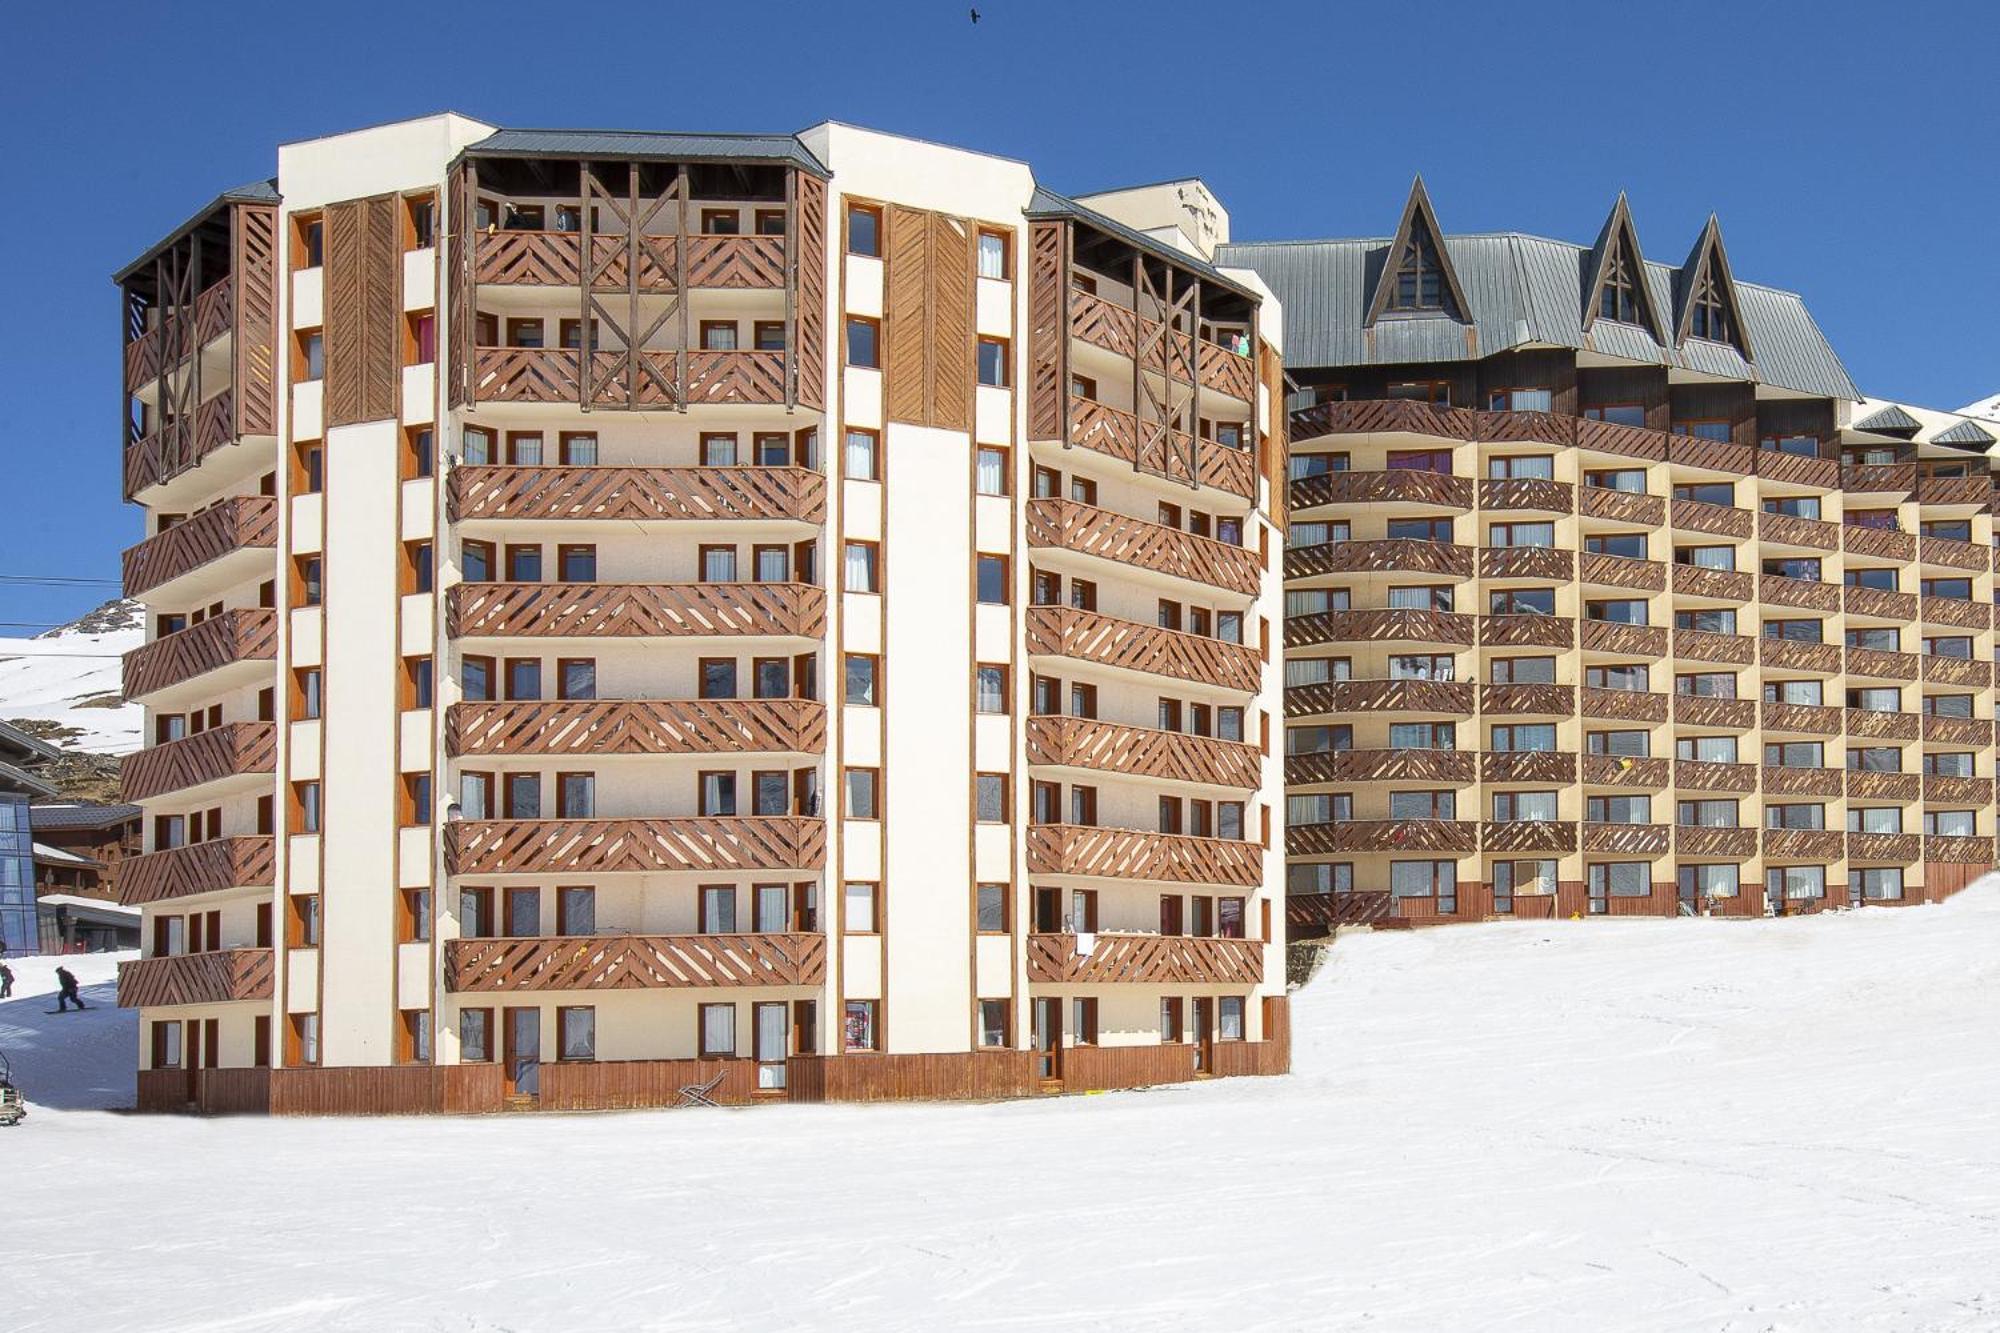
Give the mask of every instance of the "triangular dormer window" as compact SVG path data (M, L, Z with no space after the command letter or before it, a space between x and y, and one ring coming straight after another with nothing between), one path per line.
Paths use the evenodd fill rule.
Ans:
M1677 335L1681 342L1691 338L1733 346L1747 361L1755 359L1717 221L1711 216L1680 272L1677 288L1679 304Z
M1726 343L1734 341L1732 326L1722 288L1711 265L1699 275L1695 289L1691 295L1691 305L1689 331L1690 336Z
M1626 198L1621 192L1597 240L1588 253L1582 314L1586 331L1597 320L1635 326L1647 332L1663 344L1667 338L1647 282L1646 266Z
M1399 225L1386 253L1364 323L1371 324L1384 315L1409 316L1443 315L1463 322L1468 308L1421 179L1416 180Z
M1622 246L1618 246L1608 255L1600 298L1599 316L1603 318L1625 323L1636 324L1640 322L1639 298L1636 276L1626 259Z
M1435 245L1430 236L1418 229L1410 238L1398 263L1394 288L1389 305L1390 310L1402 312L1441 311L1445 309L1444 275Z

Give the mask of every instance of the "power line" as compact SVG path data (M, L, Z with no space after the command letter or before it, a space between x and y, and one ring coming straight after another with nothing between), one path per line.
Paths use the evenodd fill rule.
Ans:
M83 587L105 586L114 587L121 586L122 580L75 576L0 575L0 585L15 586Z

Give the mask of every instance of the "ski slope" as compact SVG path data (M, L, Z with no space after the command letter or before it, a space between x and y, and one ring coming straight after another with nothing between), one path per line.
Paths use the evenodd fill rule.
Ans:
M77 728L82 734L59 742L65 749L120 755L140 747L143 725L142 707L122 701L120 655L143 642L144 629L135 619L130 627L92 631L72 624L35 638L0 638L0 719L42 719Z
M0 1299L14 1333L80 1329L298 1329L1435 1330L1928 1330L2000 1328L2000 885L1990 880L1940 907L1873 909L1803 920L1507 923L1349 937L1295 1002L1296 1075L1007 1105L827 1107L395 1121L191 1120L43 1110L0 1138L10 1199L25 1222L0 1250ZM18 1001L0 1016L37 1044L38 1078L67 1035Z

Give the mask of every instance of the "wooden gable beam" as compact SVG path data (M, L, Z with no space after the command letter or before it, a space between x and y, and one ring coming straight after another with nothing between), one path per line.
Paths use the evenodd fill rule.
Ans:
M1364 327L1373 326L1387 309L1393 293L1401 258L1419 228L1428 234L1438 261L1448 297L1446 313L1461 322L1471 323L1471 309L1446 247L1444 237L1422 179L1419 175L1414 181L1399 224L1389 247L1364 320Z

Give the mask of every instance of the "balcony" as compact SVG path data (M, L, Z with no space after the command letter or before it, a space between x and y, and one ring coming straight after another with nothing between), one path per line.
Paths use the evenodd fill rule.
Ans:
M1759 576L1759 600L1773 605L1837 613L1841 610L1840 585L1767 573Z
M1839 708L1788 703L1767 700L1761 704L1761 723L1764 730L1785 733L1824 736L1840 736L1844 729L1843 710Z
M1503 614L1478 616L1480 647L1534 646L1567 650L1574 646L1575 622L1567 617L1533 614Z
M827 940L820 932L692 935L622 935L454 939L443 944L445 991L458 994L559 992L648 989L710 989L732 987L813 987L825 984Z
M1327 505L1407 506L1469 510L1474 504L1474 487L1470 478L1409 469L1366 472L1332 472L1290 480L1288 489L1290 509L1295 513Z
M274 957L271 948L242 948L159 956L121 963L118 972L118 1004L120 1008L180 1006L248 1001L268 1001L273 997Z
M1861 799L1912 802L1921 798L1921 783L1919 775L1913 773L1848 770L1845 775L1844 790L1848 799Z
M245 667L214 683L217 692L240 677L269 677L276 654L277 613L269 608L227 610L192 627L159 638L125 653L122 667L123 691L127 699L135 702L228 668Z
M1575 511L1575 489L1568 483L1532 478L1488 478L1479 480L1477 489L1479 509L1489 511L1522 511L1553 515L1566 515Z
M1026 724L1027 763L1085 769L1158 781L1167 781L1240 789L1255 789L1261 785L1261 754L1255 745L1183 733L1066 716L1031 716Z
M1256 463L1250 452L1210 443L1157 423L1146 423L1146 435L1160 437L1165 457L1158 456L1149 442L1146 469L1177 480L1212 487L1248 501L1257 495ZM1086 398L1071 399L1071 443L1137 467L1141 464L1141 420L1132 414ZM1187 475L1186 458L1193 458L1192 475Z
M1848 524L1842 527L1842 549L1846 554L1865 556L1900 563L1908 563L1916 559L1916 543L1911 534L1894 529Z
M242 496L229 498L127 549L122 555L124 592L129 598L157 592L199 570L213 574L212 582L224 584L271 572L277 531L277 499L263 496Z
M1842 588L1843 609L1846 615L1891 621L1899 624L1915 621L1918 613L1918 599L1910 594L1850 585Z
M1412 539L1384 539L1371 541L1342 541L1302 547L1287 547L1284 558L1284 577L1288 580L1340 573L1419 573L1463 580L1473 576L1472 548L1449 543Z
M1245 939L1104 933L1094 935L1089 953L1080 953L1078 935L1067 933L1038 933L1028 936L1026 954L1028 979L1031 984L1125 984L1254 985L1262 983L1264 943Z
M1137 360L1142 343L1152 343L1157 349L1147 367L1186 383L1198 382L1204 388L1249 403L1254 398L1255 370L1250 358L1203 338L1193 338L1178 329L1165 329L1166 338L1162 341L1163 324L1093 295L1074 290L1069 293L1070 336L1128 360Z
M1954 776L1938 774L1924 774L1922 778L1922 798L1926 803L1985 806L1993 803L1993 782L1990 778Z
M1755 448L1730 441L1710 439L1694 435L1673 435L1668 442L1668 461L1676 469L1722 474L1734 478L1744 478L1756 475L1759 470L1759 453ZM1747 524L1744 535L1748 535Z
M1584 651L1656 659L1665 659L1669 652L1669 634L1666 628L1587 619L1582 622L1581 647Z
M1921 675L1924 682L1935 684L1962 685L1985 689L1992 684L1992 663L1925 653L1914 658L1921 663Z
M1026 507L1029 546L1064 550L1204 585L1244 597L1255 597L1260 590L1264 566L1255 551L1099 507L1057 499L1032 499ZM1289 577L1292 552L1286 553Z
M1987 475L1983 472L1978 475L1963 477L1926 477L1919 480L1916 491L1916 498L1919 504L1926 507L1961 506L1984 508L1991 500L1992 485Z
M1926 535L1920 537L1918 543L1919 560L1922 564L1975 573L1987 573L1991 568L1993 546L1984 547L1968 541Z
M1911 864L1922 860L1922 835L1870 833L1849 831L1845 836L1845 855L1850 860Z
M1673 696L1672 717L1676 725L1742 730L1757 726L1756 703L1752 700L1677 693Z
M816 525L824 521L826 480L820 472L796 467L695 467L681 468L470 465L452 469L447 486L448 511L452 522L607 520L635 522L676 521L789 521Z
M824 754L826 710L818 701L802 699L700 699L694 700L472 701L453 704L446 713L446 746L449 757L491 755L600 757L609 755Z
M128 858L120 864L117 879L120 903L127 906L140 906L244 887L271 887L274 883L274 838L270 836L239 836L165 849Z
M1480 686L1480 712L1489 716L1505 715L1574 716L1576 711L1575 687L1565 685L1531 683L1503 683Z
M1586 718L1649 723L1668 721L1671 696L1664 693L1625 689L1585 687L1580 691L1580 713Z
M1478 415L1470 410L1438 407L1412 400L1346 400L1318 404L1291 415L1291 435L1294 443L1332 435L1398 433L1455 441L1470 441L1478 438Z
M1689 500L1674 499L1670 507L1671 526L1677 530L1741 540L1748 540L1754 532L1755 517L1750 510Z
M1845 733L1851 737L1909 740L1917 739L1922 719L1916 714L1893 711L1865 709L1850 707L1845 709ZM1987 737L1990 741L1990 724L1981 723L1988 728Z
M1759 769L1753 764L1681 760L1674 761L1674 785L1678 790L1746 794L1755 792L1758 788Z
M1480 781L1488 783L1525 783L1567 785L1576 781L1577 755L1571 752L1541 751L1487 751L1480 754Z
M1914 683L1920 676L1920 658L1915 654L1851 647L1845 649L1846 674L1877 679Z
M1920 618L1924 623L1981 632L1991 628L1993 614L1991 604L1958 598L1939 596L1922 596L1920 600Z
M1822 674L1839 674L1842 669L1842 650L1837 645L1810 641L1772 638L1759 639L1759 659L1764 667Z
M809 870L821 868L825 859L825 827L822 819L790 816L735 816L585 820L505 819L463 820L444 825L444 850L448 874L726 872L760 870Z
M1927 713L1921 716L1921 735L1924 742L1959 745L1975 748L1983 748L1994 743L1994 723L1986 719L1962 718ZM1914 738L1917 733L1913 727L1904 739ZM1900 718L1911 718L1909 714L1893 714Z
M1547 547L1514 546L1483 548L1479 550L1479 575L1486 579L1514 579L1568 581L1575 576L1575 554L1569 550Z
M1846 847L1844 834L1837 830L1815 829L1765 828L1762 834L1762 852L1765 857L1782 861L1837 862L1844 859Z
M1891 495L1899 497L1907 495L1916 486L1916 471L1915 464L1900 464L1860 466L1843 466L1841 470L1841 489L1850 494Z
M276 724L268 722L240 722L222 725L181 739L133 752L121 760L120 781L122 799L140 801L172 793L187 793L191 789L241 776L268 775L275 771Z
M1113 668L1208 685L1231 691L1254 693L1260 688L1262 665L1258 652L1243 645L1066 607L1031 606L1026 617L1027 651L1032 655L1059 656Z
M1923 860L1953 864L1991 865L1995 859L1994 838L1979 836L1923 835Z
M1490 853L1530 853L1567 854L1575 852L1578 846L1577 824L1567 821L1511 820L1507 821L1485 821L1480 824L1480 849Z
M1635 856L1655 856L1667 853L1672 846L1672 826L1605 822L1586 822L1581 825L1583 852Z
M1410 748L1325 751L1285 756L1285 780L1288 785L1390 781L1405 781L1457 785L1477 781L1477 755L1472 751Z
M1676 564L1672 568L1672 589L1676 596L1704 598L1740 604L1752 601L1755 591L1755 582L1752 574L1731 570L1718 570L1690 564Z
M1709 856L1741 859L1758 855L1759 832L1756 828L1679 825L1674 827L1673 842L1675 854L1682 856Z
M1106 827L1048 823L1031 825L1026 840L1029 873L1255 888L1263 882L1263 849L1257 842L1179 835Z
M1475 687L1471 682L1410 679L1326 681L1287 686L1285 690L1285 716L1298 717L1358 712L1392 712L1465 716L1473 712Z
M1728 665L1747 666L1755 660L1757 640L1748 636L1728 635L1695 630L1675 629L1672 638L1674 657L1687 660Z
M1655 561L1590 552L1586 551L1579 556L1579 578L1584 584L1647 593L1664 592L1667 586L1667 566Z
M591 236L592 290L670 293L678 289L777 290L785 286L787 238L767 235L687 235L684 272L680 271L682 260L681 238L674 235L641 235L636 239L620 233ZM579 287L583 280L583 238L579 232L506 229L479 236L475 239L474 280L481 285ZM638 252L635 282L631 253Z
M816 639L824 635L824 591L808 583L748 583L668 584L536 583L461 583L446 591L447 632L455 637L666 638L764 636Z
M473 393L476 403L539 403L574 404L601 409L665 410L697 405L787 405L789 352L773 350L710 351L677 349L595 350L589 353L563 348L479 347L473 352Z
M1586 753L1581 756L1581 781L1586 785L1633 789L1658 790L1666 788L1670 782L1670 763L1664 758Z
M1759 448L1755 451L1757 476L1764 479L1829 491L1839 489L1840 465L1836 459L1792 454L1780 450Z
M1758 536L1762 543L1829 552L1841 550L1841 528L1838 524L1772 512L1762 512L1757 517Z
M1400 820L1344 821L1290 825L1286 830L1286 851L1289 856L1305 856L1334 853L1392 852L1441 852L1465 855L1477 851L1480 824L1468 821L1412 819Z
M1768 795L1790 795L1838 798L1844 792L1843 771L1837 768L1765 765L1761 769L1761 789Z
M1667 501L1660 496L1587 485L1577 491L1579 515L1587 518L1654 528L1665 526L1667 514Z

